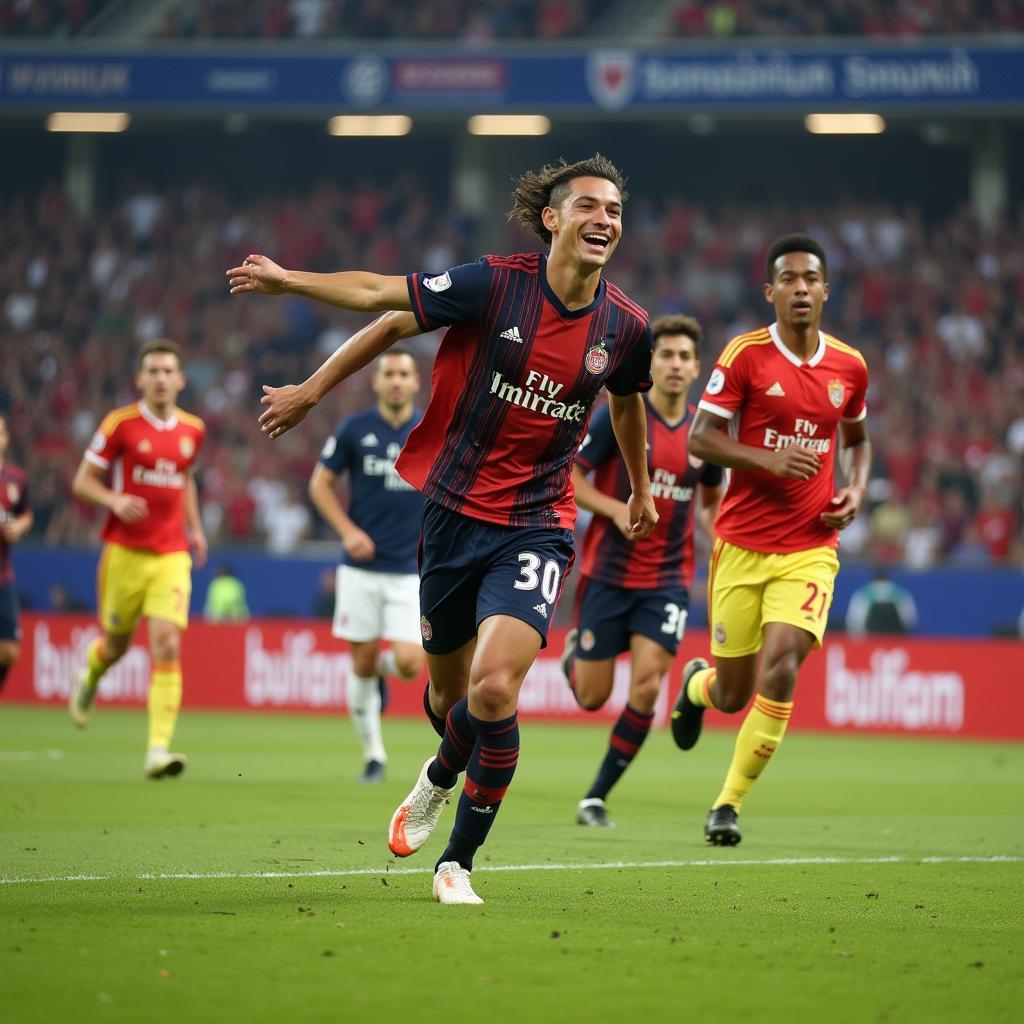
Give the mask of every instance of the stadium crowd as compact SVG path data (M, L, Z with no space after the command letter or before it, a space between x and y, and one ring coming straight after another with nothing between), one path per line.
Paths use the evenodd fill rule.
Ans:
M0 232L8 244L0 270L0 344L5 354L0 403L12 429L12 459L28 467L37 539L50 543L92 544L99 524L96 513L71 498L68 482L103 412L134 400L133 359L139 344L158 335L175 338L186 349L189 384L181 403L210 426L199 477L203 515L212 545L260 542L285 553L321 530L306 503L305 487L320 446L338 417L369 404L365 380L350 382L317 408L303 427L270 444L257 430L259 385L299 381L364 320L301 300L238 302L229 298L223 270L249 251L265 251L287 266L320 269L363 267L386 273L444 269L477 252L473 221L456 210L439 210L435 193L403 172L392 180L325 183L290 198L269 194L241 206L209 183L159 191L141 182L125 189L120 200L89 221L75 215L58 189L49 187L0 204ZM705 377L726 340L765 322L770 310L760 299L765 246L779 234L798 227L821 239L830 257L831 294L825 328L862 349L871 367L870 416L877 457L868 508L843 537L844 553L921 567L941 561L961 565L1024 564L1024 209L984 232L965 208L938 223L927 223L920 211L854 201L806 209L730 204L714 209L669 198L637 197L630 201L623 239L610 278L656 313L684 311L699 317L706 331ZM437 337L416 342L425 382ZM535 246L511 230L498 252Z
M154 38L169 41L196 39L457 39L484 44L501 38L554 40L601 35L604 15L615 6L615 0L419 0L178 0L169 6ZM1024 32L1024 9L1014 0L825 0L816 4L797 5L784 0L679 0L666 5L666 19L675 37L712 38L818 36L913 37L991 33ZM78 35L112 0L0 0L0 36L65 37Z

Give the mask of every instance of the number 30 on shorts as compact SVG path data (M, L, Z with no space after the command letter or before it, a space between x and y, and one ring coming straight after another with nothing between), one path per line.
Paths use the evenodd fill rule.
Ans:
M667 617L661 625L661 632L675 637L676 642L682 641L688 614L687 610L674 603L666 603L664 607Z
M531 552L522 552L517 556L520 563L520 578L514 582L514 588L527 591L536 589L540 587L542 595L548 604L554 605L558 595L561 570L559 564L555 561L550 559L544 562L542 574L537 571L541 569L541 559L535 554Z

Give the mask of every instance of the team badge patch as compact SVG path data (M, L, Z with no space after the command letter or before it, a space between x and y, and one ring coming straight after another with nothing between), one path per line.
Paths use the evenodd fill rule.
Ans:
M587 353L585 360L586 367L592 374L600 374L607 368L609 356L603 345L598 345L591 348Z
M423 283L425 287L437 293L445 291L451 287L452 281L448 272L431 278L424 278Z
M716 622L714 629L714 636L717 643L724 644L727 639L727 635L723 622Z
M589 629L584 629L579 636L579 645L582 650L588 652L594 649L596 638L594 632Z
M723 390L725 383L725 374L721 369L716 367L709 378L706 387L706 393L713 395L717 395Z
M426 641L431 641L433 634L431 625L426 616L421 616L420 623L421 637Z
M12 506L16 505L20 497L20 490L17 484L12 481L9 481L6 489L7 499L8 503Z
M89 447L91 450L98 453L102 451L106 443L106 437L101 431L97 431L93 436L90 442Z
M180 439L179 446L182 456L186 458L191 458L195 452L195 442L191 437L185 436Z
M827 387L828 396L831 403L836 409L841 408L845 395L845 389L842 380L837 378L828 382Z
M148 439L144 438L138 443L137 450L141 453L148 453L152 451L152 444Z

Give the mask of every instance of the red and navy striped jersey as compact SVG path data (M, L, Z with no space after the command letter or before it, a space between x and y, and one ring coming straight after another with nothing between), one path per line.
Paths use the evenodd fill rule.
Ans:
M645 398L648 440L648 467L659 521L650 535L641 541L629 542L607 516L594 515L583 541L581 572L583 576L630 590L691 585L694 567L692 502L696 486L718 487L724 475L720 467L687 455L688 430L696 409L690 405L683 420L673 426L668 424ZM589 432L575 460L585 472L594 471L594 485L603 493L627 502L631 490L626 468L614 436L609 412L605 407L594 415Z
M0 463L0 527L22 515L30 509L26 486L26 474L21 468L5 460ZM0 585L14 582L14 571L10 556L10 546L0 530Z
M563 305L547 283L545 255L534 253L504 257L488 256L438 275L409 274L408 285L415 316L425 332L448 325L433 366L431 398L422 420L412 432L395 466L402 477L437 504L475 519L516 527L539 525L572 529L575 519L571 477L572 461L587 428L593 403L602 385L616 395L629 395L650 388L651 336L648 313L603 279L592 304L572 312Z

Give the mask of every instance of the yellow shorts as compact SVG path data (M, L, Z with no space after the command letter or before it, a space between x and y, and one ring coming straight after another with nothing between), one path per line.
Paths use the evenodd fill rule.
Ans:
M101 625L108 632L120 634L133 632L141 617L170 621L183 630L187 627L191 588L191 555L186 551L160 553L108 543L104 548L98 568L98 603Z
M814 635L815 647L821 646L833 597L833 585L839 566L835 550L828 546L784 554L768 554L742 548L719 539L713 546L709 574L709 621L712 639L711 650L716 657L738 657L758 652L763 644L763 629L766 623L777 622L796 626Z

